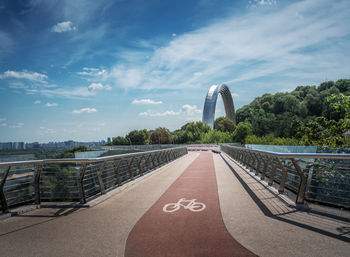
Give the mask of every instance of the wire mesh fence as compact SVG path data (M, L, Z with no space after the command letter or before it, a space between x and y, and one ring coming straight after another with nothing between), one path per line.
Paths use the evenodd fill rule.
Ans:
M159 167L186 154L187 150L186 147L176 147L159 150L95 158L87 159L66 159L14 162L0 163L0 207L3 212L7 212L8 208L30 202L34 202L38 204L42 201L79 201L83 204L88 198L98 194L103 194L109 190Z
M270 186L274 183L279 184L279 191L283 192L285 188L297 194L296 204L303 204L305 200L350 209L350 154L300 153L279 153L257 150L248 149L229 145L222 145L221 148L224 152L248 168L253 171L263 179L267 178Z

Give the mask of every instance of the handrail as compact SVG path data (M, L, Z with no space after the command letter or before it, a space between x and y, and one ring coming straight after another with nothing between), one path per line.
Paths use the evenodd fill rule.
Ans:
M187 147L175 147L163 149L95 158L83 158L75 159L71 158L63 159L52 159L23 161L5 162L0 163L0 168L5 169L0 178L0 200L2 212L8 212L10 204L17 205L25 201L33 201L37 204L40 204L42 191L48 188L58 190L59 199L65 199L63 195L78 194L74 199L78 199L82 203L86 203L86 197L94 195L98 193L105 194L107 189L116 186L120 186L123 181L133 180L135 176L141 176L145 173L150 171L178 158L187 153ZM69 164L67 163L75 164L74 167L67 165L61 166L44 166L48 164ZM24 200L22 201L15 199L23 197L21 195L25 194ZM52 184L58 175L56 184ZM9 204L9 199L14 202ZM73 194L71 188L75 188ZM157 163L153 162L156 157ZM24 176L17 176L18 173ZM7 195L13 193L10 197ZM49 192L50 195L54 193Z
M247 148L238 147L225 144L223 144L223 146L227 146L231 148L234 148L244 150L249 150L250 152L261 153L271 156L273 156L283 158L308 158L327 159L350 159L350 154L340 154L320 153L280 153L269 151L255 150Z
M54 159L34 160L24 161L2 162L0 162L0 167L4 166L8 166L17 165L15 166L24 165L39 164L60 163L85 163L89 162L93 163L98 162L111 160L116 159L127 158L135 156L154 153L168 151L166 150L181 149L185 148L183 147L175 147L173 148L169 148L158 150L147 151L143 152L131 153L123 154L108 156L93 158L76 158Z
M279 185L278 191L283 194L285 187L297 193L296 204L304 204L305 200L315 201L342 207L350 208L350 154L307 153L279 153L268 151L256 150L234 146L227 144L221 144L222 151L252 171L257 175L261 174L261 181L268 177L268 183L270 187L276 181ZM259 157L264 162L263 166L259 161ZM327 194L324 193L323 189L327 189ZM336 200L342 198L342 202ZM341 193L345 191L345 196ZM308 159L308 162L303 160Z

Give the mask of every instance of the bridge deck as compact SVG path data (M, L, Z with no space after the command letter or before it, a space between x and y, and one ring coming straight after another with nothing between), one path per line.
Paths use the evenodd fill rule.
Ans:
M211 252L214 248L217 256L305 256L348 256L350 249L350 223L311 213L297 211L294 207L289 207L229 158L208 152L192 152L183 157L98 205L91 208L66 208L56 207L39 209L16 217L0 220L0 256L161 256L216 256ZM196 202L179 202L180 198L196 199ZM181 203L177 205L170 205L163 209L167 203Z

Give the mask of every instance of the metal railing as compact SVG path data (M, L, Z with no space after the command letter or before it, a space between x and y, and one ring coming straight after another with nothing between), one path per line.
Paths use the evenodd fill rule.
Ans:
M4 212L9 212L9 207L31 202L39 204L43 201L80 201L80 203L86 203L86 199L99 193L105 194L108 189L121 185L126 181L133 180L136 176L140 176L188 153L186 146L166 149L128 154L117 155L97 158L75 159L56 159L25 161L9 162L0 163L0 209Z
M305 200L315 202L341 207L350 208L350 154L297 153L279 153L264 151L254 150L222 144L221 148L225 153L245 166L255 173L256 176L260 175L261 180L268 180L268 185L279 184L278 189L280 193L284 192L286 188L297 194L296 201L297 204L304 204Z

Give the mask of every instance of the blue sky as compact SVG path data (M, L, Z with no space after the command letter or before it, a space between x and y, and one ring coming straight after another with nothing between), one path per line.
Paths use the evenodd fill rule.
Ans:
M151 129L161 126L174 130L191 121L200 120L205 96L211 84L227 83L232 93L236 109L251 102L254 98L268 92L289 91L300 85L317 85L326 80L349 78L350 70L350 0L313 0L297 1L275 0L224 1L208 0L175 1L105 0L94 1L68 0L0 0L0 141L44 142L69 140L92 141L125 134L133 129ZM222 102L218 102L216 117L224 113Z

